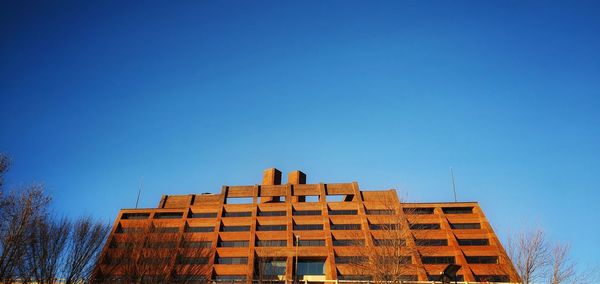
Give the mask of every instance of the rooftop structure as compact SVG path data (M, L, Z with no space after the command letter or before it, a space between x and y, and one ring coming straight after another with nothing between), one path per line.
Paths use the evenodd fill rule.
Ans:
M436 281L441 279L441 272L450 264L460 265L457 281L519 282L518 275L477 202L427 203L400 203L395 190L361 191L357 182L330 184L306 184L306 175L299 171L289 172L287 184L281 184L281 172L273 168L264 171L262 184L247 186L223 186L220 194L163 195L157 208L122 209L118 215L96 272L99 278L112 281L128 278L128 274L145 273L147 278L167 277L171 282L186 278L181 282L274 280L285 281L369 280ZM125 266L142 262L149 265L141 272L138 264L135 271ZM135 246L137 240L144 244Z

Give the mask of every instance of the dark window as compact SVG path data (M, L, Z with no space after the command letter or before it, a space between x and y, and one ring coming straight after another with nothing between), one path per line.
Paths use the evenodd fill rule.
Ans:
M336 256L335 259L336 264L348 264L364 263L368 262L368 257L360 256Z
M178 227L155 227L153 230L153 232L158 233L176 233L180 230L179 229Z
M331 230L359 230L361 229L361 225L359 224L331 224Z
M481 229L481 227L480 223L452 223L450 225L452 229Z
M305 246L325 246L325 241L323 240L299 240L298 242L298 246L302 247Z
M224 213L223 211L223 217L251 217L252 213L250 212L229 212L225 211Z
M401 226L398 224L370 224L369 227L372 230L396 230Z
M404 246L405 244L405 240L403 239L374 239L373 242L375 246Z
M150 215L149 213L124 213L121 219L135 220L142 219L148 219Z
M256 246L259 247L283 247L287 246L287 241L285 240L257 240L256 242Z
M250 231L250 226L222 226L220 231L223 232L237 232Z
M248 260L248 258L246 257L217 257L215 263L218 264L247 264Z
M372 279L372 277L368 275L339 275L338 273L338 280L342 280L357 281L371 281Z
M411 224L410 227L411 230L435 230L440 229L440 224L437 224L434 223L430 224Z
M218 244L219 247L248 247L249 243L249 241L219 241Z
M139 259L139 262L143 264L153 264L151 265L158 264L163 264L170 263L170 262L169 258L155 257L143 257Z
M336 246L364 246L364 240L359 240L343 239L335 240L334 238L333 243L333 245Z
M475 275L475 280L481 282L508 282L510 281L508 276L506 275Z
M293 211L293 216L317 216L321 215L322 211L320 210L299 210L297 211Z
M415 214L422 215L433 214L434 212L434 208L403 208L403 212L406 214Z
M423 256L421 259L423 264L454 264L455 262L455 257L451 256Z
M372 209L367 209L366 212L367 215L392 215L394 214L394 210L390 210Z
M143 232L143 228L139 227L121 227L119 226L116 231L116 233L136 233Z
M298 275L324 275L324 269L325 261L323 260L303 259L299 259L297 263L298 267Z
M489 240L487 239L458 239L458 244L462 246L485 246L489 245Z
M384 278L388 281L417 281L418 279L417 275L385 275Z
M323 225L319 224L306 224L300 225L294 224L294 230L323 230Z
M441 282L442 280L442 276L440 275L428 275L428 280L431 281L436 281ZM456 275L455 279L450 280L452 281L456 281L463 282L464 280L464 276L462 275Z
M216 275L215 274L214 279L216 282L245 282L246 280L246 276L244 275Z
M213 212L207 213L195 213L193 212L189 214L188 218L215 218L217 217L217 213L211 213Z
M473 213L473 207L445 207L443 208L442 209L443 213L448 214L469 214Z
M207 257L194 257L182 256L178 256L177 259L177 264L206 264L209 262L209 258Z
M155 219L179 219L183 217L183 213L181 212L166 212L162 213L155 213L154 218Z
M330 212L329 210L329 215L357 215L357 210L331 210Z
M182 247L185 248L208 248L212 246L212 242L210 241L185 241L182 243Z
M258 216L286 216L286 212L284 211L259 211L258 214Z
M496 256L466 256L467 263L472 264L494 264L498 263L498 257Z
M287 227L286 225L257 225L257 231L284 231L288 228Z
M285 275L286 267L286 259L269 259L257 258L255 266L255 277L258 278L266 276L270 276Z
M177 245L177 243L175 242L147 242L145 245L146 248L175 248Z
M208 281L207 280L206 276L202 275L186 274L178 274L174 275L174 282L177 283L205 283Z
M214 227L186 227L185 230L185 232L193 233L200 232L214 232Z
M415 242L417 246L446 246L449 244L448 243L447 239L416 239Z

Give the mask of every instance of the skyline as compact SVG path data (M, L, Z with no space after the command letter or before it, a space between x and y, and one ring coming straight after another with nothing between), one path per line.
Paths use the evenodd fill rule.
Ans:
M453 201L450 167L454 167L458 201L478 201L501 240L525 226L542 226L552 240L572 243L573 258L583 265L599 265L593 245L600 230L592 225L600 217L595 207L599 199L600 96L600 32L599 5L591 0L572 3L523 1L495 2L312 2L190 2L183 4L120 2L87 3L72 1L60 3L7 1L0 4L1 109L0 151L9 155L14 162L5 179L9 187L41 181L54 198L53 206L57 213L72 216L88 214L112 223L119 209L134 207L138 189L144 183L139 207L153 207L162 194L217 193L223 185L260 184L262 170L275 166L284 173L297 169L307 173L307 183L358 182L362 190L397 188L400 196L414 202Z

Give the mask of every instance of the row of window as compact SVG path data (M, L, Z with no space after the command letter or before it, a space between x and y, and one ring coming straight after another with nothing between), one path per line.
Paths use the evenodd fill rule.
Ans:
M421 223L419 224L410 224L409 226L411 230L438 230L442 227L437 223ZM190 233L195 233L214 232L215 227L209 226L186 226L183 232ZM331 230L361 230L361 224L331 224L330 226ZM287 231L287 225L281 225L257 225L256 230L259 231ZM323 224L293 224L293 230L323 230ZM220 232L245 232L250 231L250 226L244 225L246 226L220 226ZM481 229L481 225L478 223L455 223L450 225L452 229ZM369 224L369 230L393 230L398 229L399 225L395 224ZM155 227L152 232L161 233L179 233L179 227ZM116 233L130 233L140 229L136 227L131 227L127 228L119 228Z
M473 214L473 207L443 207L441 211L445 214ZM179 219L183 218L183 212L161 212L154 214L154 219ZM412 214L425 215L434 213L434 208L403 208L403 212L406 214ZM150 213L123 213L122 219L136 220L143 219L147 219L150 217ZM295 216L318 216L322 215L322 210L294 210L292 214ZM368 215L393 215L395 210L384 209L366 209L365 212ZM197 213L191 212L188 216L188 218L217 218L217 212L209 212ZM234 212L224 211L222 215L224 217L251 217L253 213L248 211L244 212ZM358 215L358 210L328 210L329 215ZM258 211L257 216L286 216L286 211Z
M420 261L424 264L455 264L455 256L422 256ZM467 256L466 259L468 264L498 264L498 256ZM179 264L209 264L209 257L199 257L178 255L176 263ZM364 263L368 262L368 257L362 256L336 256L334 261L338 264L359 263ZM215 264L227 264L231 265L248 263L248 257L223 257L217 256L215 259ZM400 256L398 257L384 257L379 260L383 263L394 264L412 264L412 256ZM140 260L141 263L152 264L166 263L168 260L164 258L152 257L147 257ZM105 258L105 264L122 264L131 262L129 258ZM317 244L307 246L317 246ZM282 263L284 260L280 260Z
M445 239L415 239L416 246L447 246L449 242ZM405 240L403 239L373 239L374 246L405 246ZM287 241L285 240L256 240L256 247L287 247ZM489 239L457 239L460 246L484 246L489 245ZM333 246L364 246L364 240L339 239L341 240L333 239ZM218 247L249 247L249 241L245 240L236 240L234 241L219 241L217 244ZM196 248L211 247L212 242L208 241L185 241L181 243L183 248ZM150 248L177 248L177 242L147 242L143 247ZM325 246L325 240L299 240L298 246ZM126 248L133 245L131 242L112 242L110 245L111 248Z

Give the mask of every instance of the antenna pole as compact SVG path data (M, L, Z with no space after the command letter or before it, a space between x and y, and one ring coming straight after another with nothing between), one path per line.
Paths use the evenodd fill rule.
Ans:
M140 188L139 188L137 197L135 207L137 210L138 206L139 200L143 186L143 178L142 176L140 184Z
M454 197L454 202L457 202L456 192L455 181L453 170L452 166L451 168L450 166L451 177L452 181L452 185Z

